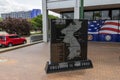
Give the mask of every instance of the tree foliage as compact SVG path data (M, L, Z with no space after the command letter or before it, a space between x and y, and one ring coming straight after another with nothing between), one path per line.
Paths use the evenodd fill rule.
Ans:
M38 16L28 21L32 23L32 29L36 30L37 29L42 30L42 15L38 15ZM48 18L51 19L57 19L58 17L52 15L48 15Z
M58 19L58 17L57 16L49 15L48 14L48 18L51 19Z
M30 20L29 20L32 24L32 29L36 30L39 29L41 30L42 28L42 15L38 15L37 17L33 18Z
M0 16L0 21L1 23L2 19Z
M18 18L20 19L10 18L10 17L3 20L0 22L0 26L2 29L3 30L11 34L14 34L15 33L19 35L30 35L30 31L31 23L29 23L26 19Z

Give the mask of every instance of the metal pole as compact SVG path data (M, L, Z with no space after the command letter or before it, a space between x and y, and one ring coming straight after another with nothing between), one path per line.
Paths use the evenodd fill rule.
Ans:
M48 15L47 4L47 0L42 0L42 9L43 13L42 11L43 16L42 21L43 19L43 41L46 42L47 42L48 38L48 33L47 35L48 31Z
M79 10L80 7L79 0L75 0L74 11L74 19L80 19L80 10L79 12L80 8Z
M80 11L80 19L83 19L84 17L84 0L80 0L80 9L79 7Z

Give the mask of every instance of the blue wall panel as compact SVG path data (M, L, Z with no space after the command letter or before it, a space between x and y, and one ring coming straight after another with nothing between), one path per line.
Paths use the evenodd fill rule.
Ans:
M98 34L88 34L88 40L91 41L98 41L99 39L99 38Z
M117 39L118 35L116 34L99 34L99 41L108 42L117 42Z

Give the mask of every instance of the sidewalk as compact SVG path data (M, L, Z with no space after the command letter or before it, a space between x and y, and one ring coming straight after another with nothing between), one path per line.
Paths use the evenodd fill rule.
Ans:
M4 61L2 62L0 62L0 80L120 80L120 75L119 77L120 71L120 44L118 43L107 43L93 42L89 42L88 49L88 58L92 60L94 66L95 67L91 69L81 70L69 71L56 73L48 74L46 74L44 69L45 69L46 62L50 60L50 51L49 44L47 43L41 43L23 48L18 49L0 54L0 61Z

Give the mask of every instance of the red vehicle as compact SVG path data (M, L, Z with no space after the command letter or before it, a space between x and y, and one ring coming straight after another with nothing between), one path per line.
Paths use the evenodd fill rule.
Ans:
M14 45L21 44L25 44L27 41L25 38L21 37L16 34L6 34L4 35L0 35L0 46L5 47L6 46L10 47Z

